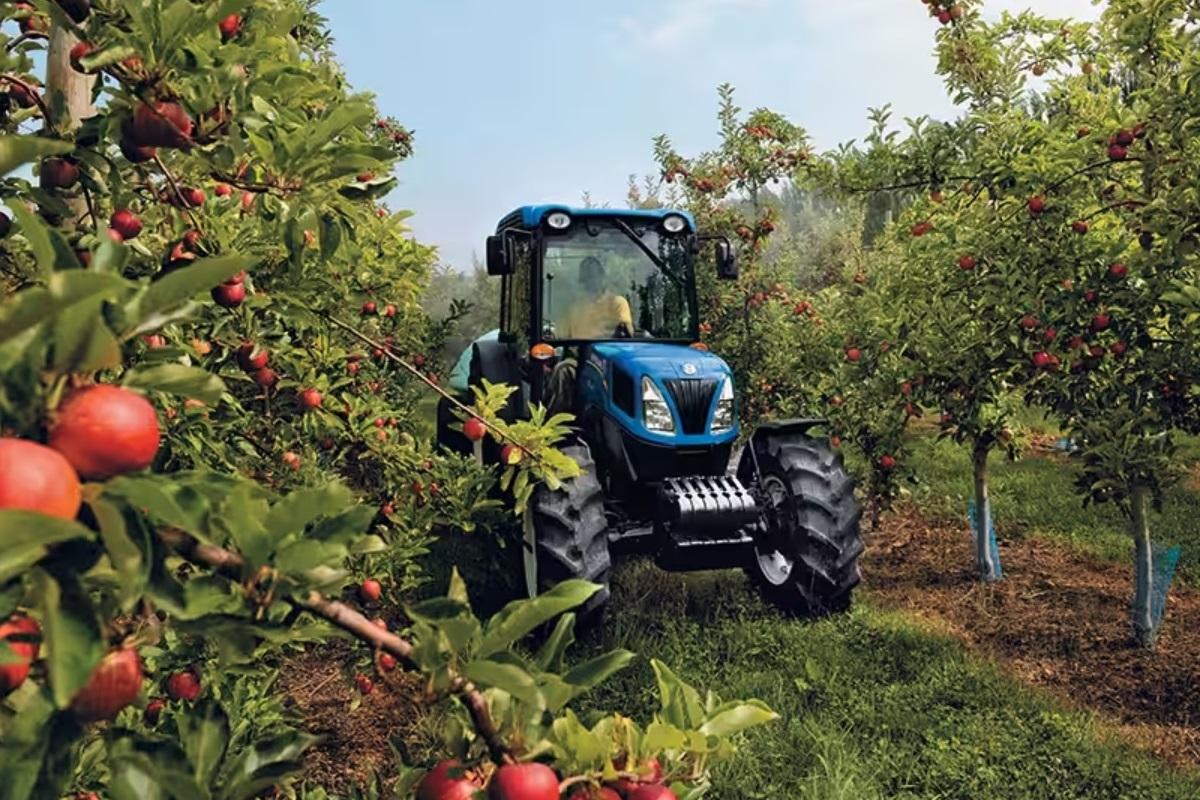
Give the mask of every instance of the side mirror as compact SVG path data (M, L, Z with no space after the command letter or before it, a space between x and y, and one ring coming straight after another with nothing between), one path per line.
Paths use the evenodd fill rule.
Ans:
M509 255L508 241L507 237L501 234L488 236L486 243L486 263L487 273L491 276L500 276L510 274L512 265Z
M728 240L718 239L715 246L715 260L717 277L722 280L736 280L739 274L735 252Z

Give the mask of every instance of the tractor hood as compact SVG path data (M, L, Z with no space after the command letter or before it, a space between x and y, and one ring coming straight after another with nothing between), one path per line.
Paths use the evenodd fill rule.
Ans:
M599 343L593 346L590 362L597 370L583 370L582 375L593 388L586 391L624 431L627 436L670 452L672 448L705 448L726 445L737 437L738 428L735 413L732 427L714 432L711 427L723 386L728 382L732 388L733 374L721 357L683 345L637 339L627 341ZM642 384L644 377L653 382L669 407L676 426L674 433L648 429L644 423ZM604 377L598 385L592 384L592 375ZM626 440L626 449L636 445L630 440Z
M670 379L717 379L732 376L732 372L723 359L711 353L676 344L659 343L643 340L632 340L628 342L596 344L593 350L605 360L623 369L636 380L643 375L648 375L660 381Z

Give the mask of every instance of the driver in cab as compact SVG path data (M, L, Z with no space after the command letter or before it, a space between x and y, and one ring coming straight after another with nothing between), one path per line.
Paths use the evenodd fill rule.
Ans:
M631 337L634 329L630 305L625 297L611 292L605 286L605 269L601 261L595 256L586 256L579 265L579 283L586 296L577 301L567 314L558 335L562 338L587 340Z

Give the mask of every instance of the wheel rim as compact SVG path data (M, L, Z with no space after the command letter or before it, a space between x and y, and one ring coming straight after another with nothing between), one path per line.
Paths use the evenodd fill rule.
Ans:
M789 579L796 560L780 550L778 545L788 531L780 521L792 501L787 487L779 476L769 475L763 478L763 488L770 507L764 515L767 528L767 533L762 542L755 544L755 555L760 573L771 585L781 585Z

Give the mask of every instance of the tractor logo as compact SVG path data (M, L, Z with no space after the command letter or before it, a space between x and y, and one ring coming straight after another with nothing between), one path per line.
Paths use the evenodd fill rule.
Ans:
M683 373L690 376L696 374L697 368L695 364L690 362L688 363L684 363L682 367Z

